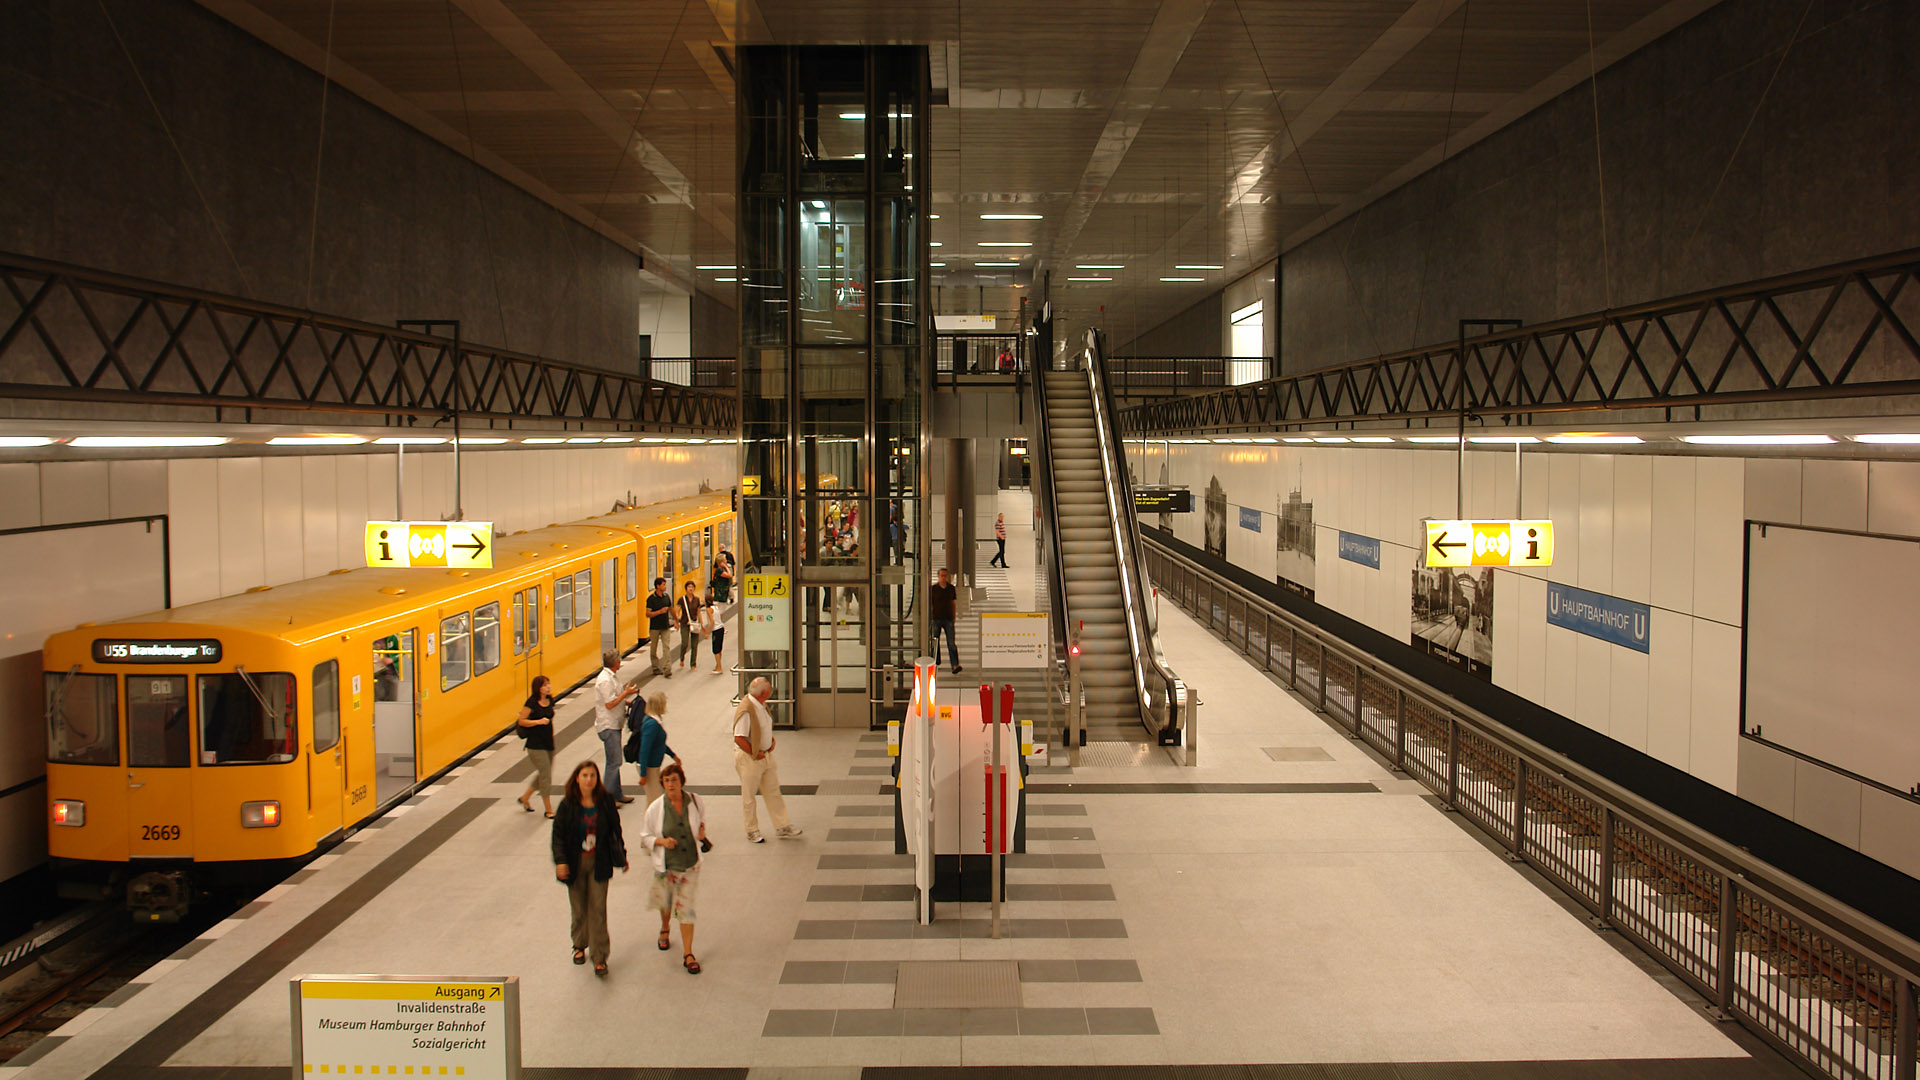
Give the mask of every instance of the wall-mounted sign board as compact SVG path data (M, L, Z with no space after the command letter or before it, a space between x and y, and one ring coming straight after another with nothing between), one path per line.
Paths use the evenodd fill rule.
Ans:
M1549 520L1494 520L1478 521L1429 519L1425 523L1424 565L1428 567L1505 566L1551 566L1553 551L1553 523Z
M292 1075L299 1077L357 1075L459 1076L472 1080L517 1080L521 1076L519 999L517 978L350 975L312 975L290 980L293 1047Z
M1193 513L1193 502L1191 490L1187 488L1159 487L1140 487L1134 489L1135 512L1143 514L1178 513Z
M368 521L365 534L366 565L373 568L414 567L484 569L493 567L493 534L491 522Z
M741 616L743 621L743 648L750 650L786 651L790 648L791 580L788 574L746 574L742 580Z

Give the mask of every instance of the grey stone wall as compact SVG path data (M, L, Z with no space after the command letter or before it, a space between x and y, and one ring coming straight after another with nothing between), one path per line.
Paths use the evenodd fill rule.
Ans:
M738 329L737 309L709 293L697 290L692 295L690 305L690 355L696 357L727 357L737 355Z
M1169 320L1125 343L1116 343L1113 348L1114 355L1163 357L1186 356L1222 356L1222 328L1224 324L1224 293L1213 293Z
M1912 118L1920 87L1911 55L1920 38L1920 5L1888 0L1729 0L1616 64L1598 77L1600 167L1596 169L1594 97L1583 84L1282 256L1282 370L1306 370L1451 339L1461 318L1508 317L1536 323L1920 245L1920 128Z
M327 94L324 152L320 144L321 80L317 74L187 0L107 0L104 6L60 0L19 0L0 8L0 249L384 324L402 318L458 318L468 339L573 362L631 371L634 365L638 280L634 255L336 85ZM315 216L316 156L321 167Z

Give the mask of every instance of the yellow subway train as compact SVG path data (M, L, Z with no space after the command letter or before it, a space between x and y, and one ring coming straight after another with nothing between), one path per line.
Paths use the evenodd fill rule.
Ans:
M627 652L647 640L644 597L656 577L666 577L675 596L687 581L704 588L718 546L734 546L731 495L716 492L494 538L492 569L356 569L54 634L44 648L49 852L63 893L83 898L124 893L136 917L155 922L179 917L198 890L271 878L327 848L509 728L535 676L545 674L561 689L591 678L608 647Z

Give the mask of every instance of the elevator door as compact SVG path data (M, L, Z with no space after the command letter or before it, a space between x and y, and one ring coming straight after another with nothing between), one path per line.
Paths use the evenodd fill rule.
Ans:
M869 682L868 587L859 585L804 586L801 590L799 620L799 683L797 720L800 726L869 727Z

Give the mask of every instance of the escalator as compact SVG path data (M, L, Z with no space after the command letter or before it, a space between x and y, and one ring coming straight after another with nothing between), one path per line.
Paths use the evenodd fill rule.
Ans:
M1143 729L1165 746L1181 742L1187 690L1165 662L1145 584L1132 495L1097 333L1089 332L1086 347L1068 367L1039 371L1034 390L1039 412L1035 488L1052 565L1049 585L1057 635L1064 645L1078 639L1089 741L1133 741Z

